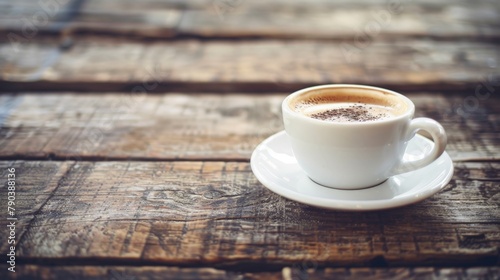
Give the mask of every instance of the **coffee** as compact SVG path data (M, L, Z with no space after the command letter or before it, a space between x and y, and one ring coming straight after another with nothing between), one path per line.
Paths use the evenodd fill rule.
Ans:
M447 138L443 128L436 121L426 118L414 118L415 107L411 100L396 92L370 86L337 84L317 86L296 91L285 98L281 105L284 127L295 159L301 169L315 183L324 186L342 189L359 189L378 185L393 176L418 169L428 165L441 156L446 146ZM405 155L407 146L418 130L425 130L432 136L434 144L430 151L426 148L417 154ZM397 184L390 183L391 193L397 190ZM419 143L424 143L423 139L414 139ZM289 164L289 159L279 159ZM316 192L316 187L310 190Z
M291 109L299 113L312 118L325 121L338 122L364 122L388 119L395 117L404 113L407 107L405 103L400 100L395 96L382 92L365 89L349 89L337 88L339 89L319 90L310 92L306 94L302 95L300 99L293 100L290 104Z

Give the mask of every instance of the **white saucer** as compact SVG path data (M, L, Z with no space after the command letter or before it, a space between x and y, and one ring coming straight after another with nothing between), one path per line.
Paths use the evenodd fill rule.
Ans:
M293 154L288 137L284 130L263 141L254 151L251 158L251 169L260 182L273 192L292 200L313 206L330 209L357 211L377 210L398 207L418 202L427 198L444 188L451 179L453 172L453 163L446 151L435 161L431 164L418 170L398 175L390 178L382 184L369 188L357 190L342 190L325 187L315 183L300 168ZM423 150L429 150L434 143L423 136L417 135L410 141L406 152L408 156L415 156Z

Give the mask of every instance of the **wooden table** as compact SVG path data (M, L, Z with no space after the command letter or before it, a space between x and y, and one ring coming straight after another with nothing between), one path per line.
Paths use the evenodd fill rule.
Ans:
M356 279L366 278L429 279L500 279L500 43L500 2L495 0L329 1L198 0L189 2L177 0L120 1L116 0L14 1L0 0L0 203L1 263L0 278L83 279ZM250 153L263 140L282 129L280 103L288 93L306 86L331 83L359 83L385 87L405 94L417 105L417 116L431 117L442 123L450 137L447 151L454 161L455 174L444 190L420 203L391 210L368 212L329 211L300 204L272 193L257 180L249 166ZM9 192L9 174L15 174L15 211L8 213ZM15 240L15 273L8 271L10 247L9 240Z

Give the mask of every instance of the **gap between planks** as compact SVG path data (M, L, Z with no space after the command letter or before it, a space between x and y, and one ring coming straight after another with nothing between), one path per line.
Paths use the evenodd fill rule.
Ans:
M72 156L64 157L55 155L43 156L26 156L21 155L17 156L0 156L0 161L13 161L17 160L24 161L49 161L62 162L67 161L90 162L236 162L249 163L251 159L247 158L197 158L163 158L141 157L110 157L88 156Z
M156 88L146 92L151 95L160 94L164 94L167 92L179 92L188 94L205 93L217 93L224 94L236 92L258 94L264 95L270 92L279 93L290 93L303 88L324 84L337 83L332 81L320 83L284 82L280 83L266 82L237 82L160 82ZM0 80L0 95L35 91L39 94L49 93L65 93L69 91L81 94L94 94L97 92L120 93L125 92L133 96L133 89L147 84L154 83L154 81L121 82L77 81L61 82L53 81L34 81L30 82L18 81L10 81ZM385 88L400 92L412 93L425 92L430 93L434 92L456 94L469 94L476 89L480 81L460 84L454 81L440 81L433 83L431 82L419 85L413 84L389 83L370 83L370 86ZM345 84L368 84L358 82L346 81Z
M90 162L236 162L247 163L251 162L249 158L177 158L162 158L140 157L109 157L87 156L73 156L63 157L55 155L43 156L26 156L21 155L17 156L0 156L0 161L14 161L18 160L23 161L49 161L62 162L67 161ZM500 158L465 158L463 159L458 159L452 161L455 163L493 163L500 162Z
M368 267L352 268L348 267L319 269L312 264L302 263L289 267L283 267L281 271L265 272L247 272L218 270L210 267L190 268L148 266L144 267L102 266L61 266L57 267L30 265L26 266L20 273L22 278L28 278L43 275L43 279L66 278L70 275L75 279L86 279L90 277L94 279L109 279L110 275L114 276L113 279L164 279L166 274L172 279L262 279L271 280L314 279L358 279L362 278L377 279L432 279L437 277L458 279L469 278L494 279L494 275L498 275L500 268L484 266L465 268L408 267L396 268L374 268Z
M96 265L136 267L150 266L153 267L168 267L191 268L203 268L209 266L213 268L229 271L252 272L273 272L280 271L285 267L295 267L304 263L290 262L271 262L263 263L258 260L251 261L247 260L232 260L234 261L211 264L202 261L199 263L167 263L163 261L149 261L135 259L125 260L122 258L101 258L91 257L87 258L75 257L53 258L40 258L24 257L19 260L19 265L27 265L62 266L91 266ZM469 261L465 259L461 261L456 260L442 263L438 262L431 264L435 268L469 268L477 266L494 266L498 265L498 256L492 256L473 261ZM367 260L365 265L353 264L349 264L349 268L398 268L421 267L422 265L409 266L399 265L389 265L385 260L384 256L380 255ZM315 269L336 268L346 267L345 264L324 262L322 263L316 263Z

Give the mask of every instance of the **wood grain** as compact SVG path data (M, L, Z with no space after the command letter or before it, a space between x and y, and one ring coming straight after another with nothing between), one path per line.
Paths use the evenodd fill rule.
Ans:
M31 37L33 29L37 35L44 34L64 34L79 35L89 33L111 36L131 36L162 39L172 37L231 38L277 38L282 39L295 38L361 41L371 38L386 39L395 39L403 37L430 37L442 39L494 40L500 39L499 29L500 7L497 1L485 0L472 2L462 1L366 1L356 1L344 3L340 1L256 1L226 0L204 1L161 1L155 0L143 1L139 4L132 1L104 1L86 0L34 2L25 0L14 3L10 1L0 1L0 34L6 36L13 33L20 36Z
M8 243L1 237L0 279L393 279L497 279L500 272L500 100L497 93L500 89L500 1L422 0L403 1L369 0L250 1L228 0L41 0L0 0L0 177L6 178L8 166L16 168L16 274L8 273L5 262ZM390 210L359 213L323 210L297 203L274 194L258 182L250 169L249 158L255 146L270 135L283 129L279 105L286 94L306 86L329 83L353 83L377 85L406 93L416 104L418 116L432 117L442 123L450 137L447 151L454 160L455 173L450 183L439 193L415 205ZM0 206L7 205L7 186L0 178ZM8 236L7 219L0 219L0 237Z
M454 2L451 6L442 1L432 4L428 1L374 1L360 1L341 4L337 1L327 3L327 1L296 1L291 6L288 2L280 1L273 4L263 1L214 1L211 13L206 10L200 10L188 9L184 14L178 28L178 33L199 36L205 38L223 37L234 38L248 37L259 38L279 38L336 39L351 42L372 40L374 38L392 40L403 37L430 37L442 39L454 39L475 38L472 40L498 39L499 35L498 29L500 10L500 5L491 1L483 1L474 3Z
M228 92L243 91L250 92L273 91L288 92L314 84L339 83L351 83L377 85L394 89L420 91L424 90L473 91L482 82L489 80L498 85L500 73L496 66L500 61L500 50L497 44L472 42L438 42L431 40L415 40L392 42L375 42L363 48L332 42L294 41L290 42L276 41L238 41L234 42L218 41L203 42L194 40L143 43L90 38L83 39L56 41L52 40L21 44L4 43L0 45L0 52L5 58L0 63L0 91L45 91L56 90L85 91L157 92L177 90L200 92Z
M0 36L4 39L19 41L30 41L39 36L50 35L57 35L84 34L88 33L105 35L124 36L132 36L162 38L172 37L176 34L174 30L181 18L182 10L174 8L165 7L164 3L151 1L139 5L129 1L125 3L118 1L102 1L68 0L70 1L17 1L13 3L4 1L0 2Z
M248 161L254 148L267 137L283 129L281 117L281 104L285 94L187 94L171 93L159 95L135 94L107 94L97 93L82 95L70 93L62 94L35 94L3 95L0 110L4 111L0 132L0 158L8 159L101 160L217 160ZM492 93L488 99L477 100L477 106L469 107L472 95L433 94L424 92L406 95L416 103L416 117L424 116L436 119L445 127L449 138L447 150L454 161L475 160L499 160L499 124L500 102Z
M419 267L413 268L332 268L320 269L300 264L293 267L284 267L281 271L273 272L243 272L227 271L210 268L193 268L159 267L148 266L144 267L106 266L59 266L53 267L49 266L29 265L23 266L22 270L16 273L16 278L27 279L94 279L131 280L150 279L205 280L244 279L251 280L255 279L274 280L335 279L343 280L374 279L493 279L500 273L500 269L496 267L448 268Z
M498 180L499 163L457 163L454 178L444 190L421 203L393 210L357 213L324 210L299 204L274 194L262 186L254 176L248 163L226 162L100 162L1 161L0 169L4 173L8 166L15 167L18 188L16 194L18 225L16 250L18 258L27 264L77 264L100 265L104 263L144 265L188 265L251 270L275 269L284 265L293 266L307 261L318 266L452 266L499 265L500 223ZM4 187L0 191L0 205L6 204L6 191ZM0 220L0 231L4 237L7 230L5 220ZM6 242L1 242L0 251L5 252Z

